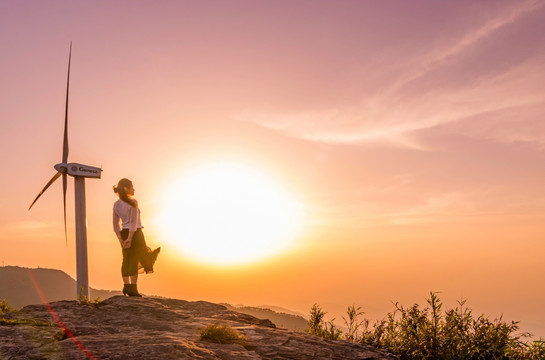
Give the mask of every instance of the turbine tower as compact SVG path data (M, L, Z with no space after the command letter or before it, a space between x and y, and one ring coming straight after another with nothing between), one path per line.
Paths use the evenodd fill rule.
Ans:
M29 207L29 211L39 198L62 174L63 184L64 224L65 238L67 242L66 217L66 205L67 175L74 177L75 191L76 254L77 280L76 298L89 297L88 269L87 252L86 209L85 200L85 178L95 178L100 179L102 170L101 168L75 163L67 163L69 150L68 141L68 107L70 72L70 68L72 43L70 43L66 97L64 132L62 162L53 166L57 172L44 187Z

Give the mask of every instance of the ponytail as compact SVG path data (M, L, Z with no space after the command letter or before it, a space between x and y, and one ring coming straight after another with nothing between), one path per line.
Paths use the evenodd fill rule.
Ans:
M119 180L117 187L114 184L113 189L114 193L118 194L120 199L128 204L133 207L136 207L136 201L132 199L129 198L125 190L125 187L129 188L132 187L132 183L129 179L125 178Z

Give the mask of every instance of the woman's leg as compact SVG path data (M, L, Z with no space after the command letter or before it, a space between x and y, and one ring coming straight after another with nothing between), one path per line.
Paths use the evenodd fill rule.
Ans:
M122 292L123 292L123 295L128 295L129 291L130 279L130 273L128 272L129 264L128 253L128 249L123 248L122 251L122 261L121 272L122 278L124 285ZM125 229L124 229L122 230L121 231L121 235L122 239L126 239L128 237L128 233L129 231Z
M131 296L141 296L138 292L136 288L136 284L138 275L138 261L137 254L135 251L136 247L131 245L131 248L124 248L122 251L123 255L122 268L121 266L122 278L124 283L123 294ZM124 229L121 232L122 239L127 239L129 230Z

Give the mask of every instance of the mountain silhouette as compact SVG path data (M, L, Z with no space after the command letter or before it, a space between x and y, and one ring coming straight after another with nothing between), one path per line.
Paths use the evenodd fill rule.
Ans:
M40 304L43 302L40 296L40 291L44 296L48 302L63 300L76 300L76 281L63 271L54 269L39 268L33 269L15 266L5 266L0 268L0 300L5 299L12 308L20 308L27 305ZM99 290L90 288L90 299L105 299L116 295L120 295L121 291Z
M226 306L229 310L233 310L240 313L251 315L257 318L264 319L268 319L274 323L278 327L296 331L303 331L309 327L306 319L299 315L295 315L286 313L287 309L285 311L279 312L266 307L253 307L241 305L236 305L236 306L223 303L221 305Z

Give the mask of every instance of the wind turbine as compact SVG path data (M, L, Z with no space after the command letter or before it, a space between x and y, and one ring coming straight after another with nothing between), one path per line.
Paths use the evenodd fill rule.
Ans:
M76 255L77 277L77 292L76 296L79 300L84 296L89 298L87 247L86 215L85 194L85 178L96 178L100 179L102 170L101 168L75 163L67 163L69 150L68 141L68 106L71 56L72 43L70 43L67 84L65 113L64 134L63 145L62 162L53 166L57 172L44 187L29 207L29 211L43 193L62 175L63 183L64 226L65 230L65 239L67 242L66 219L66 205L67 175L74 176L75 192L75 212L76 234Z

